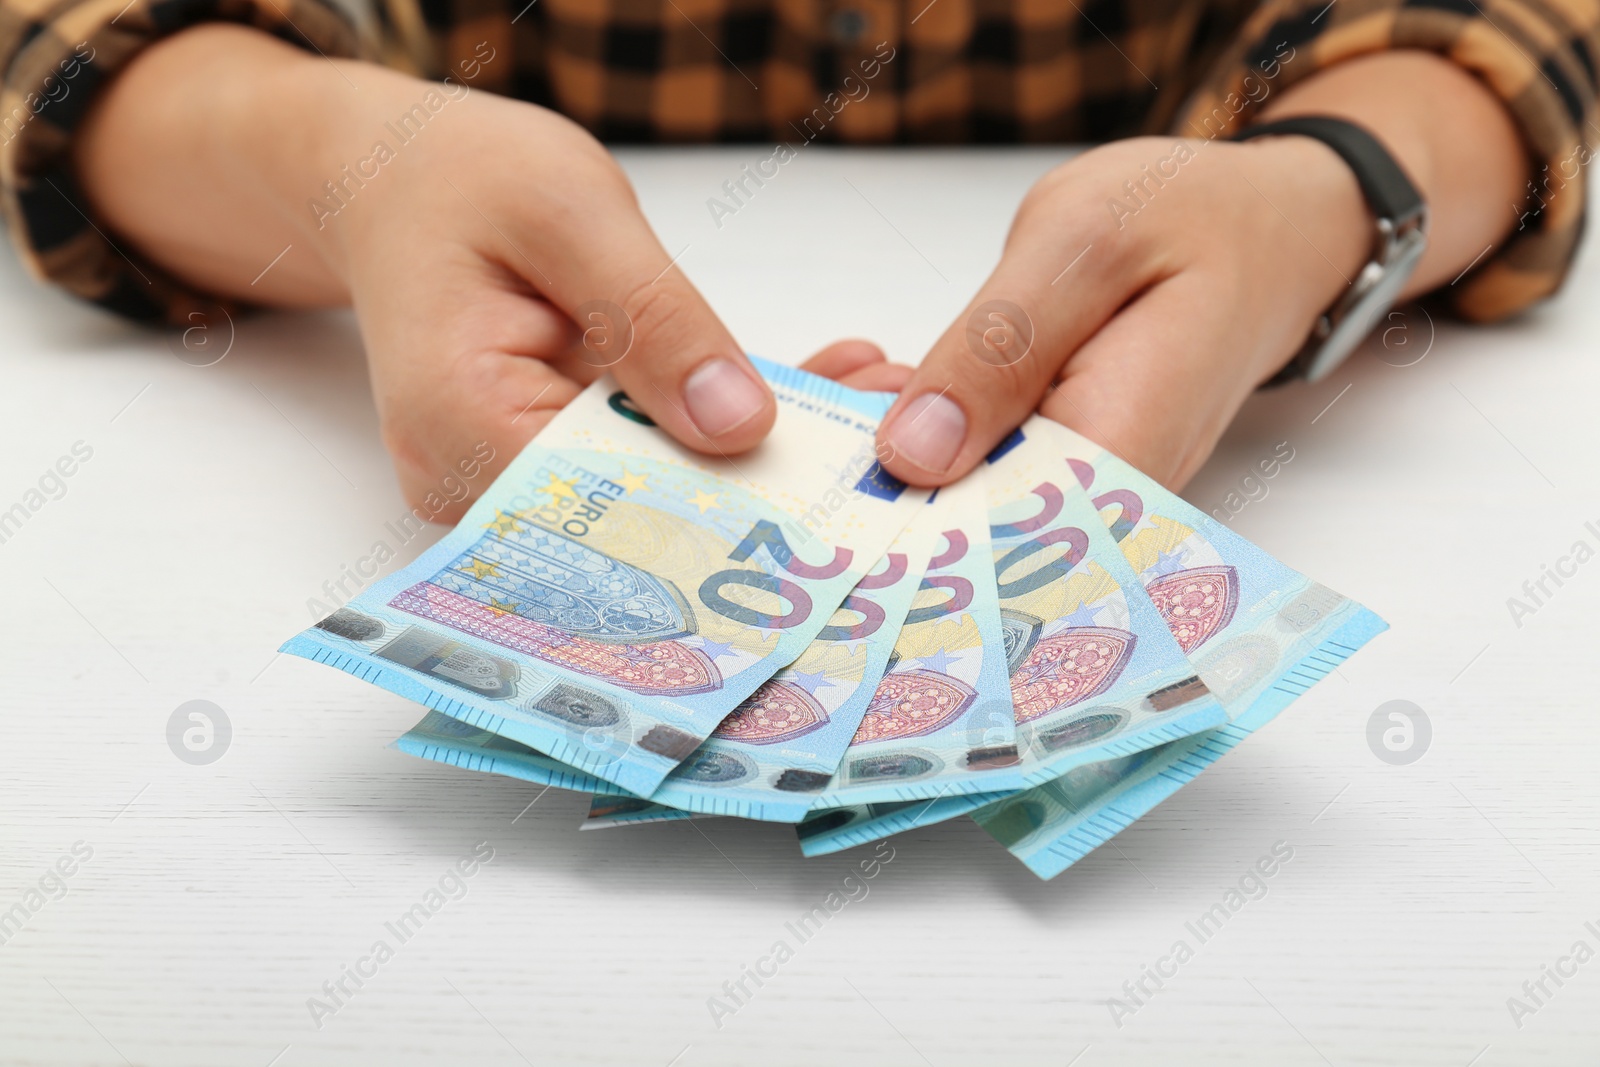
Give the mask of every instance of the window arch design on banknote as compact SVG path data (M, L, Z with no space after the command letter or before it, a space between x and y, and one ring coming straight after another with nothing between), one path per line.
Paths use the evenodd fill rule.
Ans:
M715 664L700 651L672 641L694 632L692 608L672 583L566 536L502 510L477 540L424 582L410 586L389 602L392 606L519 652L643 693L697 693L713 690L723 680Z
M575 636L497 607L485 605L428 581L409 587L390 601L390 605L410 614L433 621L534 658L594 677L638 693L680 695L713 691L722 682L721 673L702 651L671 641L630 644L610 644Z
M556 531L544 527L519 514L500 513L480 537L429 580L429 584L493 608L575 635L606 643L663 641L693 633L694 611L673 583Z
M1211 565L1178 570L1147 582L1145 588L1185 654L1192 652L1226 627L1233 617L1239 599L1239 583L1236 569L1226 565Z
M937 732L966 712L977 698L976 691L955 677L920 668L913 668L888 674L879 685L852 742L856 744L923 736Z
M711 735L715 738L764 745L790 741L820 728L829 721L829 716L819 701L800 685L776 679L767 682L749 699L726 718Z
M1072 628L1061 634L1037 642L1025 658L1012 673L1011 683L1016 723L1020 725L1105 693L1115 682L1131 659L1136 642L1135 634L1117 628L1092 626Z

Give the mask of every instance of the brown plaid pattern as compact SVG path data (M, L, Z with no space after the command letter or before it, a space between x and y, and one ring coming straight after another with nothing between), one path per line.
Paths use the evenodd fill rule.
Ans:
M1277 88L1286 87L1333 63L1385 49L1404 48L1431 51L1462 65L1498 94L1520 126L1536 172L1521 203L1508 208L1518 221L1510 241L1439 295L1466 319L1485 321L1506 317L1553 293L1561 285L1584 228L1585 164L1600 145L1600 126L1596 124L1596 51L1600 44L1600 6L1586 0L1339 0L1269 0L1248 19L1215 69L1187 103L1174 126L1178 132L1209 136L1214 129L1228 133L1251 115L1267 71L1276 69ZM1273 64L1287 44L1296 58Z
M1468 317L1487 320L1515 312L1558 288L1582 231L1586 131L1595 131L1600 0L574 0L376 0L380 39L364 44L324 0L0 0L0 196L13 242L36 273L123 315L176 320L199 299L151 266L126 259L81 209L67 162L71 135L94 91L147 42L205 20L233 20L331 55L365 54L433 78L470 60L484 40L508 60L486 66L476 85L557 109L609 141L924 144L1100 141L1165 130L1200 137L1226 136L1273 93L1342 59L1389 48L1426 48L1471 70L1506 102L1542 171L1528 192L1514 240L1449 290L1455 304Z

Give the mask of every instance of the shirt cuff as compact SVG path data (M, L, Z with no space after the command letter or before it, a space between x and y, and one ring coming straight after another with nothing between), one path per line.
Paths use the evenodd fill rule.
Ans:
M1209 139L1226 136L1247 124L1267 98L1337 62L1386 50L1413 49L1437 53L1473 74L1500 99L1520 129L1534 176L1521 203L1506 208L1516 218L1509 240L1439 294L1464 318L1485 322L1511 316L1555 292L1564 280L1582 235L1585 213L1584 168L1592 154L1582 134L1595 126L1596 77L1593 57L1600 55L1600 5L1593 0L1334 0L1269 0L1248 19L1238 37L1178 113L1173 132Z
M253 26L288 43L329 56L355 57L360 51L358 34L339 10L321 0L95 0L64 4L57 0L0 0L0 203L12 243L32 273L108 310L136 319L182 323L192 311L217 305L113 239L94 216L75 180L72 165L72 138L96 93L142 49L168 35L204 22L224 21Z

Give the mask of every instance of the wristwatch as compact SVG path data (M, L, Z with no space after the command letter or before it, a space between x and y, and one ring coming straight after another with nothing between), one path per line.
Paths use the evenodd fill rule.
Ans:
M1426 247L1427 208L1423 198L1397 162L1374 136L1356 124L1327 116L1301 116L1249 127L1231 137L1241 142L1264 136L1299 135L1317 139L1335 151L1349 165L1376 220L1372 256L1339 300L1317 320L1303 347L1266 385L1274 385L1297 378L1313 381L1323 378L1344 361L1391 306L1418 263Z

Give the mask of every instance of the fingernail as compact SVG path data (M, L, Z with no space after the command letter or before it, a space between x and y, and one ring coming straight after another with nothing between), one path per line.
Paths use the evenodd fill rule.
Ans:
M713 438L732 430L760 413L765 408L766 398L760 386L746 373L726 359L714 358L705 362L688 377L682 389L689 416L703 434Z
M941 474L949 470L964 443L967 429L966 416L959 406L941 393L927 393L913 400L896 417L887 439L896 452L930 473Z

